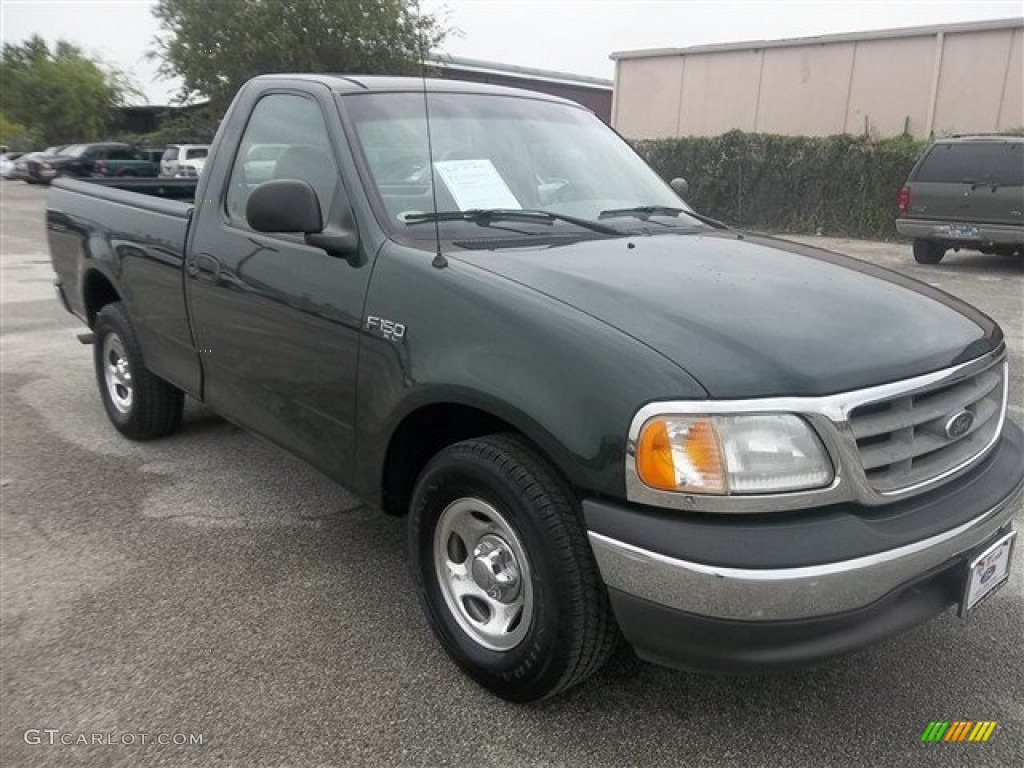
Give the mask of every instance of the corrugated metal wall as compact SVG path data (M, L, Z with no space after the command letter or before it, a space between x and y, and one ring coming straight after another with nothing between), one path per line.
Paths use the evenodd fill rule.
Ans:
M617 53L612 122L627 138L660 138L684 135L717 135L732 130L811 136L868 132L881 138L907 132L917 137L979 132L995 132L1024 127L1024 24L1024 20L879 32L757 44L700 47L675 51Z

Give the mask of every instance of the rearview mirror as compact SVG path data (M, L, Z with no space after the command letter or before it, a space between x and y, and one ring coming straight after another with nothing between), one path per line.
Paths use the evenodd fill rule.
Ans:
M688 183L685 178L677 177L671 180L670 185L671 187L681 199L684 199L688 193Z
M250 227L258 232L279 233L316 233L324 230L319 200L312 186L305 181L290 179L280 179L264 182L253 189L246 204L246 219Z

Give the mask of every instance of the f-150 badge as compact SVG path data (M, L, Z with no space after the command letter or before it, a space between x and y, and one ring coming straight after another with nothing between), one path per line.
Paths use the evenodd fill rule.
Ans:
M403 324L376 316L370 315L366 319L366 330L369 331L377 330L386 339L394 341L403 341L407 327Z

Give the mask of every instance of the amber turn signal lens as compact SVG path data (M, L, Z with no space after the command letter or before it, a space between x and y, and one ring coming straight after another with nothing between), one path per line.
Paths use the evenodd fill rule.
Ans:
M639 477L645 484L661 490L690 491L697 493L725 493L727 489L724 464L722 460L718 437L713 422L708 418L666 417L652 420L645 425L639 437L636 456L636 467Z
M649 486L665 490L676 490L676 477L667 427L664 421L655 421L647 424L640 435L636 457L637 471L642 481Z

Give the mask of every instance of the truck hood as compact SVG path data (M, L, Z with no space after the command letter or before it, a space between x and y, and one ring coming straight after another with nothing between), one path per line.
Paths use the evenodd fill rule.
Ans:
M548 295L622 331L667 357L696 379L713 398L825 395L912 377L967 361L999 346L1003 336L995 323L971 306L939 290L871 264L830 252L781 240L724 230L695 234L670 234L586 241L551 247L461 251L448 255Z

